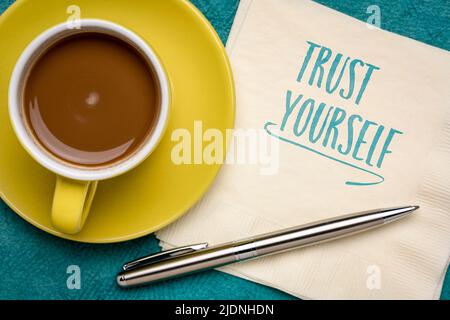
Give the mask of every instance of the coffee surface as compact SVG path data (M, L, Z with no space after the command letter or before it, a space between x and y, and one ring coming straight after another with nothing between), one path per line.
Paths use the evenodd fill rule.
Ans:
M123 41L110 36L96 33L85 33L61 40L45 52L33 65L25 83L23 99L24 114L32 134L42 147L58 158L70 163L83 166L102 166L117 162L133 154L151 134L159 108L158 83L152 69L137 50Z

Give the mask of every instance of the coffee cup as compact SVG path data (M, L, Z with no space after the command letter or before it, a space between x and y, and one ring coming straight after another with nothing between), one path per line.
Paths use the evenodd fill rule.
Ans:
M18 140L33 159L56 175L56 181L51 212L52 224L62 233L75 234L81 231L88 215L99 181L112 178L125 173L139 165L154 151L164 134L169 118L171 92L167 74L160 60L150 45L131 30L109 21L90 19L81 19L78 29L67 23L59 24L42 33L29 44L19 58L12 73L9 89L9 109L10 119ZM92 56L95 61L91 61L86 43L95 47ZM67 63L72 54L75 58L73 62ZM70 69L72 73L64 73L65 68Z

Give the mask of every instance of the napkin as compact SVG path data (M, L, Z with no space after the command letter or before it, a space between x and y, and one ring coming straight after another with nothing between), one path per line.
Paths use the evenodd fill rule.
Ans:
M227 160L210 191L186 215L157 234L164 248L206 241L211 245L348 213L383 207L418 204L421 208L413 215L384 227L335 241L224 267L219 270L282 290L298 297L312 299L438 299L449 258L450 248L450 92L450 56L448 52L377 28L312 2L295 0L241 0L227 45L236 84L237 103L235 131L228 149ZM237 162L239 152L249 157ZM246 139L236 139L237 132Z

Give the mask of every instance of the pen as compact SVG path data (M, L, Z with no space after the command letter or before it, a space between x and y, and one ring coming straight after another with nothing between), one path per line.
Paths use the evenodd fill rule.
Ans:
M350 235L384 225L397 220L417 210L420 206L405 206L399 207L373 210L350 214L290 228L210 247L207 243L203 243L172 249L138 259L125 264L122 271L117 275L117 282L122 288L147 284L182 276L254 258L270 255L327 241Z

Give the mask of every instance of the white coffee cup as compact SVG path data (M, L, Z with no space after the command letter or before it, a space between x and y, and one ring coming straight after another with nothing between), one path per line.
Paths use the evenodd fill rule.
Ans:
M171 97L170 85L164 68L154 51L143 39L133 32L120 25L105 20L89 19L80 19L80 28L73 28L73 24L63 23L49 29L33 40L24 51L18 60L12 74L9 87L9 112L12 125L19 140L27 152L40 164L56 174L57 178L51 214L54 226L63 233L72 234L78 233L82 229L90 208L94 196L98 181L108 179L122 174L134 168L147 158L155 149L163 136L168 122ZM108 34L128 43L139 51L153 69L159 83L160 107L155 125L150 136L133 155L123 160L105 167L93 168L72 165L56 158L43 149L29 131L27 127L22 104L24 87L27 75L32 65L41 54L54 43L66 37L85 32L92 32Z

